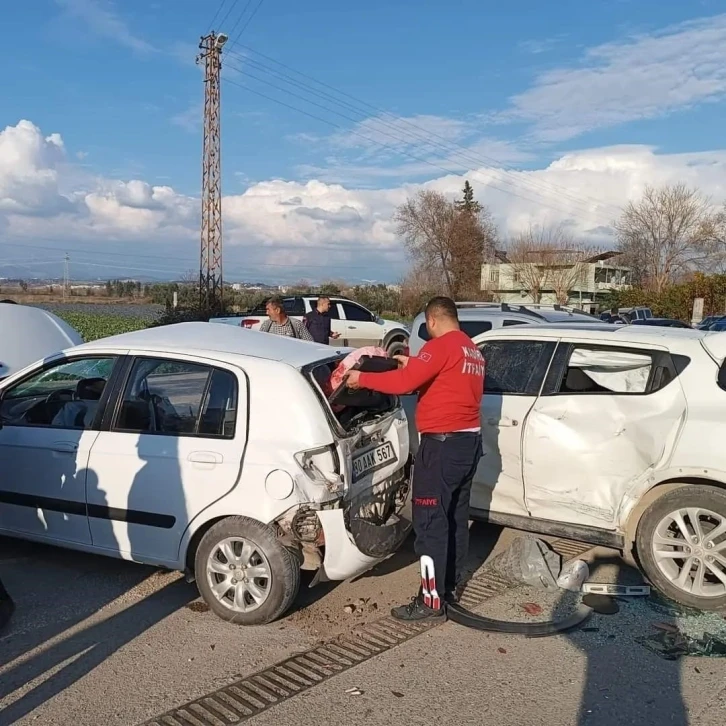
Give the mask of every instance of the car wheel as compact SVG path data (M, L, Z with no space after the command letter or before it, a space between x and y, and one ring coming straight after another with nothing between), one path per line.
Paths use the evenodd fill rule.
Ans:
M407 345L407 340L398 338L400 339L395 339L388 344L387 348L387 352L390 357L403 354Z
M280 617L292 604L298 593L300 582L300 567L294 556L279 540L271 528L251 518L237 516L224 519L213 526L202 538L195 556L195 577L201 595L210 608L222 619L241 625L255 625L269 623Z
M636 535L636 553L643 570L652 584L666 596L682 605L703 610L720 610L726 607L726 492L714 487L699 485L687 485L664 494L649 506L639 522Z

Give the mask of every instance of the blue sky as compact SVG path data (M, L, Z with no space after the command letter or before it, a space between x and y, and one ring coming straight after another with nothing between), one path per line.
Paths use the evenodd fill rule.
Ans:
M4 19L5 54L12 62L0 102L0 129L13 129L0 143L0 254L13 247L5 262L21 259L20 245L88 250L102 274L122 268L121 254L131 250L157 255L159 276L196 259L195 217L200 175L202 80L194 61L198 39L216 15L231 36L223 61L223 179L228 268L232 277L356 277L396 280L405 270L404 256L390 222L391 212L417 184L428 183L453 194L466 175L495 214L504 236L526 223L572 223L583 236L607 226L623 203L646 184L685 179L722 201L723 118L726 81L726 2L683 3L621 0L600 2L421 3L410 0L374 0L356 5L326 0L305 4L288 0L158 0L154 2L94 0L38 0L16 4L14 16ZM183 246L183 263L168 260L178 240ZM286 105L245 90L245 85ZM238 34L260 2L243 35ZM33 125L17 131L21 119Z

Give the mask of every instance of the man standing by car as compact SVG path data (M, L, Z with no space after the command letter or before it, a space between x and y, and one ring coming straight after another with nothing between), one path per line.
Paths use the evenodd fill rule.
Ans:
M420 444L413 467L413 523L416 555L433 559L436 590L443 585L444 600L450 602L457 600L457 590L468 550L468 520L472 480L482 454L480 410L484 384L484 359L469 337L460 330L456 305L449 297L435 297L426 305L425 316L429 340L416 357L395 356L400 365L398 370L382 373L348 372L347 383L349 388L364 388L393 395L402 395L418 391L416 423L420 436ZM445 611L420 592L409 604L392 609L392 616L402 620L433 620L445 618Z
M273 297L266 304L266 312L268 316L268 320L264 321L260 327L260 331L277 335L296 338L308 341L313 341L313 338L303 324L297 319L288 317L284 309L284 304L282 299L278 297Z
M317 301L316 307L306 314L304 319L306 327L315 342L322 344L328 345L331 338L336 340L341 334L331 331L331 321L330 312L331 302L329 297L325 296L320 296Z

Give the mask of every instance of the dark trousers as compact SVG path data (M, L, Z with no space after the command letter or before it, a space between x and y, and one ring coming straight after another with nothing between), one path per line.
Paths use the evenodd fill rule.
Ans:
M439 435L423 435L414 463L412 490L412 509L416 556L430 555L434 562L436 586L439 595L453 594L460 579L467 555L469 540L468 520L472 480L482 454L481 436L477 433L462 432L448 435L443 441Z

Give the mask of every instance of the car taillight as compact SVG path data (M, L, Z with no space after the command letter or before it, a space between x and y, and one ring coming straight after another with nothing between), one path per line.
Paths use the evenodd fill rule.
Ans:
M308 478L313 481L323 483L330 492L343 491L343 481L340 475L340 465L337 453L333 446L325 446L317 449L302 451L295 454L296 461Z
M251 328L255 325L259 324L260 320L256 319L252 319L246 318L241 320L240 325L242 327L247 328Z

